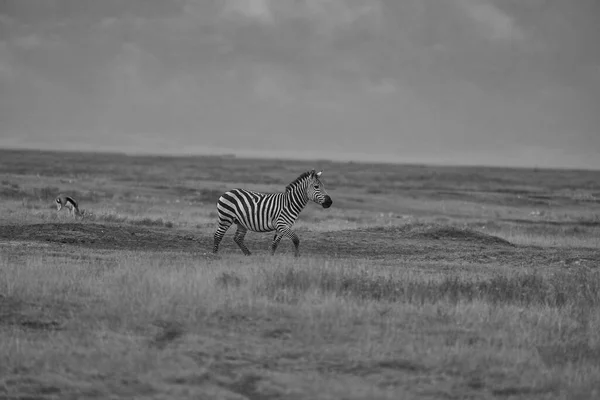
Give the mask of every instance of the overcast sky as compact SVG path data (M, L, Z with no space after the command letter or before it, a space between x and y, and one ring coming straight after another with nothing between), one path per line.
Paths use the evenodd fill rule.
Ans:
M185 153L216 148L297 157L368 159L473 164L585 167L600 167L600 2L595 0L99 0L0 0L0 147L72 148Z

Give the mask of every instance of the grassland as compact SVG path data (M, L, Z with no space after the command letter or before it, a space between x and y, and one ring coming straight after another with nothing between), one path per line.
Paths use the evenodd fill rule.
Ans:
M213 157L160 157L0 150L0 399L174 398L239 399L427 399L457 398L590 399L600 395L600 172L416 166L241 159ZM292 244L284 240L274 257L269 256L270 234L248 233L247 241L253 255L244 258L228 233L217 257L210 254L216 214L214 203L221 192L234 186L277 192L302 172L312 168L324 169L323 180L335 203L327 211L311 203L297 222L302 257L294 259ZM60 192L74 196L86 212L84 221L74 221L65 212L57 213L51 201Z

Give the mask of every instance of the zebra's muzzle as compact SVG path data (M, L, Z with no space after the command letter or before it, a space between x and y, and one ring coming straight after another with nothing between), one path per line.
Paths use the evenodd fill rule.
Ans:
M331 207L332 203L333 203L330 196L326 195L325 198L324 203L323 201L322 206L323 208L327 208Z

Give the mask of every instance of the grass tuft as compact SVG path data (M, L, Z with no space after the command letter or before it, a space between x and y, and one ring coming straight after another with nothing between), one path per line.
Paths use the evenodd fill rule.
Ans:
M600 305L600 272L582 269L572 273L556 273L550 276L535 272L513 273L509 275L499 275L486 279L452 276L445 275L441 277L417 279L408 279L404 276L396 277L377 274L352 268L341 270L326 268L306 269L301 267L284 265L264 276L264 287L260 288L268 297L274 299L279 298L282 292L295 295L306 293L315 290L322 294L349 297L365 300L399 302L419 304L434 304L440 302L455 304L463 302L483 301L493 304L512 304L522 306L544 306L561 308L570 305L595 307Z

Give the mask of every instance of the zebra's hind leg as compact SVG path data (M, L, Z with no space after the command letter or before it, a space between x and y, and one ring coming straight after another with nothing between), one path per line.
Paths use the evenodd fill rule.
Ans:
M247 256L251 255L251 253L244 243L244 239L247 232L247 228L246 228L240 224L237 224L237 229L234 235L234 239L235 243L239 246L243 253Z
M228 230L232 223L231 221L221 220L214 234L214 238L213 253L217 254L219 247L219 245L223 238L227 230Z
M271 255L274 255L277 248L283 236L282 234L278 233L274 235L274 238L272 242L271 249Z

